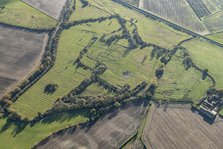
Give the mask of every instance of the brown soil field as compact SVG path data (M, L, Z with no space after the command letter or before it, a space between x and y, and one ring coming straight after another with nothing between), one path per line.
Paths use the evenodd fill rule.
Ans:
M222 148L223 144L223 120L219 118L216 119L213 124L207 123L209 122L204 121L203 117L196 113L191 111L190 106L186 105L168 105L167 107L163 106L164 107L153 107L150 111L147 120L145 130L144 128L143 140L147 147L147 148L158 149L186 149L190 148L203 149L208 149L212 148L218 149Z
M139 7L147 10L163 18L181 26L189 29L193 31L201 34L205 34L209 32L208 31L203 23L204 22L201 22L190 6L187 2L186 0L158 0L160 1L154 0L140 0L140 4Z
M41 57L47 42L47 37L45 33L35 33L27 32L19 30L2 27L0 27L0 33L1 31L0 38L0 91L0 95L11 85L22 79L28 75L31 71L35 69L35 65L39 64Z
M58 20L60 16L60 14L67 0L21 0L23 1L29 5L41 11L49 16L50 16L55 19Z
M93 125L87 128L82 128L84 129L79 128L73 132L69 132L69 128L65 133L54 136L47 142L43 145L38 146L37 148L42 149L65 149L63 148L70 149L115 149L120 147L124 143L133 135L135 134L137 130L140 125L140 122L143 117L147 107L141 104L139 105L130 105L120 110L116 110L100 119Z

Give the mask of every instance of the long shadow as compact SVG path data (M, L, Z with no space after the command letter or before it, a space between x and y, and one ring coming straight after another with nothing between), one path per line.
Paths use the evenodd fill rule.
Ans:
M199 116L203 117L203 120L208 123L208 124L213 125L216 118L216 117L211 118L206 115L194 107L193 106L191 110L194 114L195 113L199 114Z
M15 2L14 0L0 0L0 6L6 6L7 4Z
M89 112L86 110L74 110L76 111L60 112L62 113L52 115L48 117L37 123L36 124L49 124L53 122L57 122L62 123L66 121L69 121L74 118L80 115L86 116L87 117ZM19 121L12 121L7 118L8 117L3 117L0 119L6 119L6 121L2 128L0 128L0 133L2 133L6 131L12 126L14 126L14 128L12 132L10 133L14 136L12 137L16 137L19 133L23 132L24 129L28 126L32 127L36 125L34 124L33 125Z
M88 110L75 110L71 111L63 112L56 114L52 115L44 119L40 122L38 123L49 124L53 122L57 122L62 123L66 121L69 121L73 118L78 117L76 116L82 115L88 117L88 112L89 114Z

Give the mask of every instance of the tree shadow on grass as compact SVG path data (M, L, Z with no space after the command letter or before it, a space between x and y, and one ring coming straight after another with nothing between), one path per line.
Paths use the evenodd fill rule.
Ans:
M53 122L57 122L62 123L66 121L70 121L72 119L77 117L81 115L82 116L88 117L88 112L89 114L88 110L73 110L71 111L63 112L56 114L54 114L44 119L40 122L38 123L49 124Z
M7 6L5 5L18 1L16 0L0 0L0 6Z
M0 133L2 133L8 130L11 126L15 126L15 127L11 133L13 136L13 137L17 137L15 136L20 133L25 129L28 124L26 123L25 123L18 121L12 121L10 120L6 117L0 119L4 120L2 119L7 119L5 123L1 129L0 128Z
M22 132L28 126L32 127L36 125L35 124L51 124L53 122L57 122L62 123L66 121L70 121L72 119L77 117L81 115L81 116L88 117L88 113L90 113L86 110L77 110L73 111L63 112L56 114L54 114L46 118L41 121L36 123L32 125L27 123L21 122L23 121L12 121L7 118L7 116L1 118L2 120L5 119L6 121L4 125L0 129L0 133L2 133L8 130L10 130L9 128L13 126L14 127L11 133L13 136L14 137L15 137Z

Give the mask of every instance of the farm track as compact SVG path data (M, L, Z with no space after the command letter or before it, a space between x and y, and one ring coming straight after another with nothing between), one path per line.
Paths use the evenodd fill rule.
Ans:
M210 39L206 37L196 33L192 31L177 25L171 22L159 17L155 15L150 13L150 12L143 10L137 7L131 5L127 3L122 1L123 0L111 0L118 3L130 9L132 9L146 16L146 17L150 17L152 19L160 21L176 30L181 31L190 35L194 37L198 37L204 39L209 42L215 45L223 48L223 44L220 43Z

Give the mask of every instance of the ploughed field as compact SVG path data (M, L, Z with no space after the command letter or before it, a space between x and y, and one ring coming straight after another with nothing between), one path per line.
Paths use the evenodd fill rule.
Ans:
M223 10L222 0L168 0L158 0L160 1L154 0L141 0L139 3L139 7L147 10L163 18L173 22L179 25L201 34L206 34L209 32L217 32L223 30L222 23L223 17L223 13L222 8ZM128 0L130 4L132 2L129 0Z
M142 0L141 8L146 9L160 16L165 19L169 20L179 25L187 28L196 32L201 33L207 33L207 30L204 25L199 19L194 12L192 8L188 4L186 0L158 0L160 1L154 0Z
M144 133L143 140L147 147L147 148L151 148L166 149L166 148L177 149L181 148L182 149L192 148L201 149L218 148L222 148L223 144L222 140L223 134L222 135L223 127L223 122L221 118L217 118L215 122L211 125L207 122L202 119L204 118L196 113L194 113L190 110L190 106L186 105L170 105L158 107L153 108L149 113L149 119L146 124L146 129L145 127Z
M37 148L40 149L48 148L49 149L61 149L65 148L80 149L82 148L87 149L97 149L101 148L112 149L119 148L126 141L135 134L139 126L146 109L146 106L142 104L135 105L129 105L124 107L119 110L116 110L108 114L97 121L91 126L88 126L74 130L72 128L65 131L56 135L51 136L49 140L43 144L38 145Z
M35 65L39 63L41 54L43 51L43 47L45 43L46 35L45 33L35 33L29 32L13 29L2 27L0 27L0 33L1 31L0 38L0 91L0 96L7 87L8 87L14 83L25 77L31 70L35 69Z
M60 1L56 0L21 0L24 2L35 8L52 17L53 17L53 18L58 20L60 16L60 14L67 0L58 0Z

